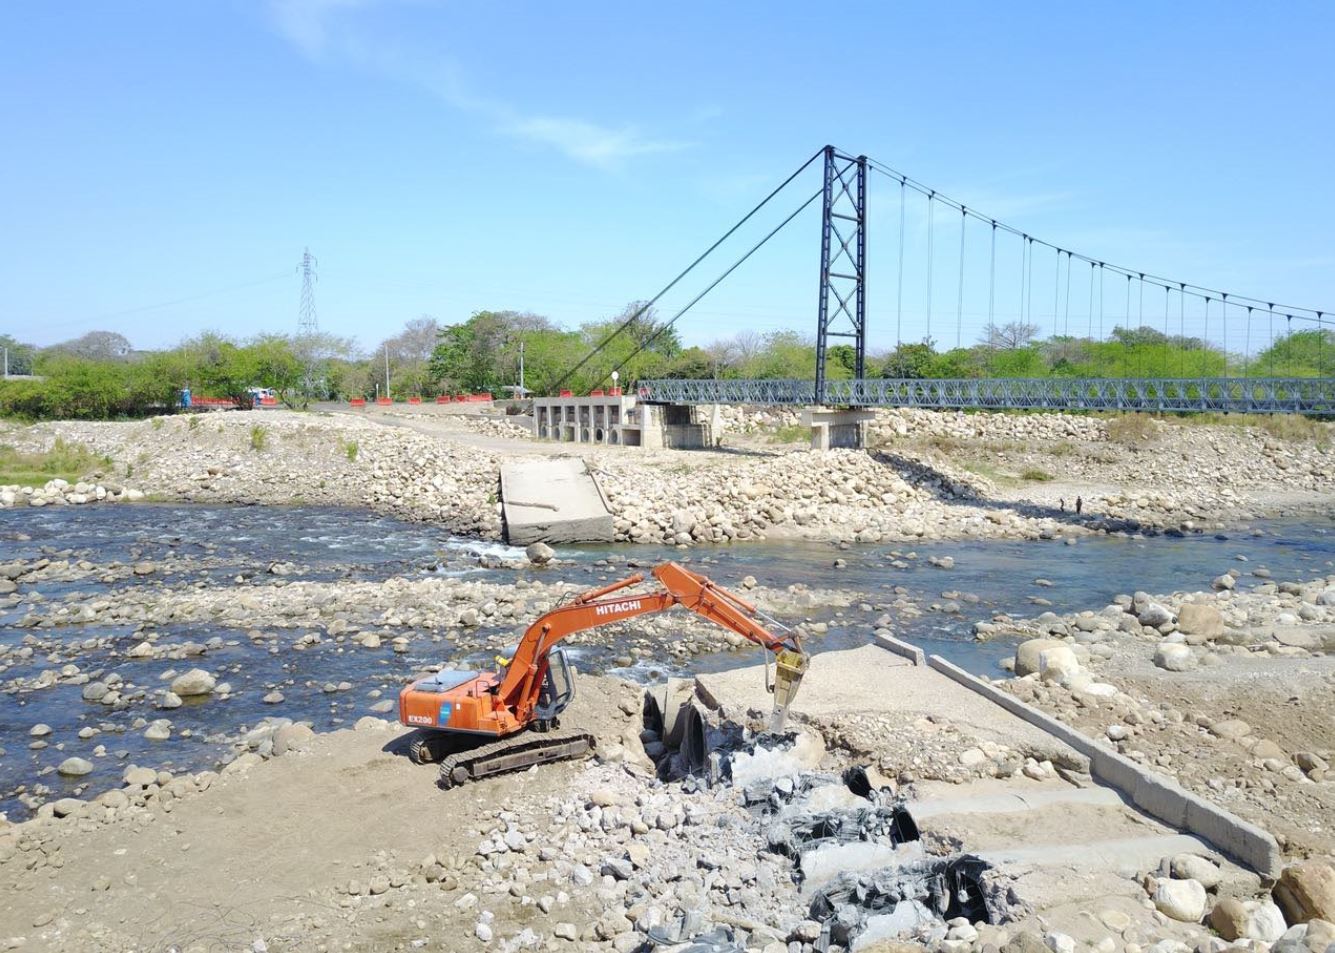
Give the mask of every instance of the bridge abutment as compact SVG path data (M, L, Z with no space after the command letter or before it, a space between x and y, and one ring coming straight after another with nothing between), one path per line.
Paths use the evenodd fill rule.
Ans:
M813 406L805 409L803 413L803 423L811 428L811 449L816 450L826 450L838 448L860 449L866 445L868 426L875 416L872 411L859 409L843 409Z

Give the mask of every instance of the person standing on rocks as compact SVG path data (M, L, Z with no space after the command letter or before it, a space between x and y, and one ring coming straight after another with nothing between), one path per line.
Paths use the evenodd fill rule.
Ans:
M1083 500L1081 496L1077 496L1075 504L1075 511L1077 515L1081 514L1083 507Z

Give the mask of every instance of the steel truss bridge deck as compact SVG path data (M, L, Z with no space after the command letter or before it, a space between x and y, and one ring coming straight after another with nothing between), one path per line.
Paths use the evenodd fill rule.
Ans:
M709 404L879 406L955 409L1183 412L1286 413L1335 416L1335 377L1316 378L1010 379L875 379L827 380L818 398L815 380L652 380L640 382L638 397L643 402L686 405Z

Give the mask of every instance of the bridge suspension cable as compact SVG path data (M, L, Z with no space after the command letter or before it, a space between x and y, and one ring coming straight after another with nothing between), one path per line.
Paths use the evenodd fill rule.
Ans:
M823 154L823 149L815 153L739 220L674 278L610 333L583 358L558 380L553 389L559 390L565 383L608 345L614 339L629 328L657 302L768 204L773 199L797 178Z
M1153 285L1179 289L1200 299L1208 294L1218 299L1225 292L1192 283L1179 281L1100 260L1031 235L1024 230L987 216L874 158L868 157L868 165L873 171L900 183L903 188L915 190L935 202L939 202L1015 236L1057 251L1062 251L1072 258L1106 268L1117 274L1137 276ZM1313 308L1267 302L1261 299L1230 292L1228 296L1237 302L1249 302L1255 305L1265 304L1268 310L1280 309L1286 316L1315 323L1318 310Z
M635 357L643 351L669 329L696 304L761 248L780 231L823 194L823 190L818 190L754 245L681 309L670 319L658 327L613 369L609 374L619 372Z

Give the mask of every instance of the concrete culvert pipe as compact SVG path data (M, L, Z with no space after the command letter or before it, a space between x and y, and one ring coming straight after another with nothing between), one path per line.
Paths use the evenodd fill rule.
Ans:
M859 797L870 799L872 792L872 785L865 768L858 766L853 766L848 768L843 772L842 779L850 792Z
M703 713L697 705L689 703L684 708L678 720L682 723L682 737L680 749L686 769L691 773L702 773L708 768L709 744L707 734L707 724Z
M683 735L685 724L684 712L692 703L694 696L694 683L692 679L670 678L664 688L661 706L662 716L661 736L664 743L671 749L680 749L684 746Z
M643 728L662 736L664 727L663 713L664 697L666 686L652 686L645 689L643 701L642 716Z

